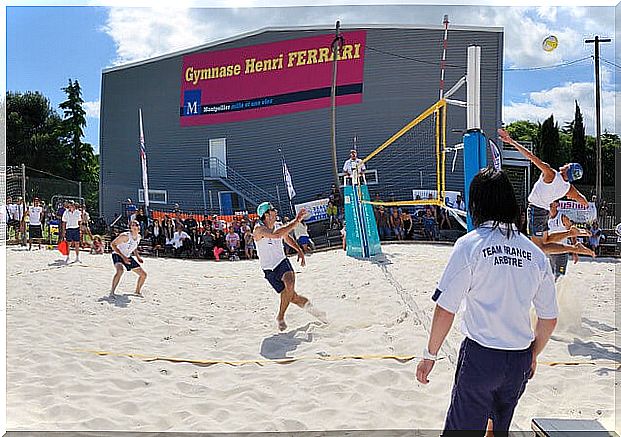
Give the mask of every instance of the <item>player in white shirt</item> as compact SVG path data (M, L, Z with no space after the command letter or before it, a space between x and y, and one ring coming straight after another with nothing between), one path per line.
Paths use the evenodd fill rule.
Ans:
M545 254L532 242L518 231L520 212L511 183L504 172L497 172L490 168L482 170L474 178L470 186L469 205L475 228L457 241L432 299L436 304L428 345L417 368L416 377L419 382L426 384L440 348L452 326L455 314L464 302L464 308L461 330L466 337L460 349L450 407L447 414L443 436L449 436L464 430L484 434L489 419L493 420L493 429L506 436L516 406L536 368L536 357L543 349L555 327L558 310L553 274ZM534 305L538 320L533 333L529 312L531 305Z
M326 315L311 304L307 298L295 292L295 272L284 252L283 240L298 252L298 260L303 268L305 264L305 257L302 249L289 234L308 212L303 207L294 219L282 227L276 226L277 216L277 210L268 202L262 202L256 210L260 220L255 227L253 235L260 264L266 279L280 296L280 309L277 317L278 329L283 332L287 327L284 317L289 304L293 303L304 309L326 324Z
M63 213L62 218L62 228L61 230L62 234L61 239L65 239L68 243L70 248L74 247L76 255L76 262L79 262L80 240L80 234L81 212L76 207L75 203L71 200L67 202L67 207ZM67 255L65 262L69 263L69 255Z
M594 252L581 244L571 245L560 243L567 238L554 234L549 234L547 239L543 240L543 234L547 229L550 205L554 201L566 197L579 203L583 206L588 207L588 201L571 183L581 178L583 173L582 166L578 163L571 163L563 165L558 171L554 169L510 137L504 129L498 129L501 140L514 146L522 155L528 159L541 171L541 175L533 187L528 197L529 205L528 213L529 233L531 240L547 254L572 253L595 256ZM573 226L570 230L570 237L583 236L589 236L589 232Z
M549 238L550 234L556 234L561 233L564 235L569 236L572 224L570 219L565 215L558 212L559 202L555 201L550 204L550 216L547 226L548 230L544 232L543 239ZM565 274L568 261L568 253L564 253L560 254L550 254L549 257L553 273L556 280ZM578 262L579 259L577 253L572 253L572 257L574 264ZM567 244L575 244L576 237L567 237L572 239L573 241Z
M140 225L138 221L134 220L130 222L130 230L119 235L111 242L112 254L112 258L116 271L112 281L112 286L110 294L111 299L115 297L115 291L125 270L132 271L138 275L135 294L138 296L143 296L141 290L147 277L147 272L139 265L144 262L138 251L138 246L141 240L140 231Z
M358 176L362 176L366 169L365 165L361 159L357 157L357 152L354 148L350 152L350 158L344 163L343 167L343 171L347 177L352 177L354 168L358 170ZM352 181L352 184L357 184L359 181Z
M35 197L33 201L33 206L30 206L26 212L29 219L29 234L28 238L29 250L31 249L32 244L32 240L37 240L39 249L41 248L42 232L43 222L42 224L43 213L43 209L40 205L39 198Z

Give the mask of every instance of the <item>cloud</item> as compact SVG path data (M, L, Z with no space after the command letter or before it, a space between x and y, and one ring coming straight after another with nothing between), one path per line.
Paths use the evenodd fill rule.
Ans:
M325 25L332 26L337 18L345 24L435 24L440 25L444 14L449 14L452 25L502 26L505 30L505 58L508 66L523 67L549 65L586 56L592 52L592 47L583 44L584 37L590 37L593 29L613 35L614 27L614 10L610 7L594 7L586 8L479 6L390 5L382 6L368 6L279 7L269 8L139 8L109 8L107 22L103 29L115 42L117 49L117 58L113 61L115 65L123 64L193 47L270 26L302 26ZM558 49L549 54L541 49L542 39L551 34L556 35L560 42ZM242 5L253 5L250 0Z
M99 119L100 117L100 101L99 100L95 101L84 102L83 107L86 112L86 117L88 118L92 118Z
M556 122L562 127L565 123L573 120L575 111L574 100L578 102L583 115L586 132L591 135L595 135L595 111L594 84L587 82L575 82L544 90L529 93L527 99L521 102L511 102L503 107L503 122L508 123L518 120L529 120L535 122L542 122L552 114ZM611 90L602 90L601 97L602 132L606 130L615 133L615 92Z

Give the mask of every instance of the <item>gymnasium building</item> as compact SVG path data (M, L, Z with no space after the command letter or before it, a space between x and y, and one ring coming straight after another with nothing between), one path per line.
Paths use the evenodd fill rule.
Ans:
M121 203L130 197L134 203L143 203L139 134L139 109L142 113L148 168L150 208L168 210L176 204L184 211L225 215L242 210L251 210L260 202L268 200L288 211L289 200L283 179L282 160L284 156L296 193L294 205L325 197L333 181L331 125L332 42L336 31L329 27L267 28L180 52L104 70L102 74L100 152L100 211L109 222L121 209ZM444 26L359 26L342 28L342 47L337 56L337 155L339 172L353 147L362 159L439 99ZM501 117L503 41L503 28L449 26L444 87L450 88L466 74L468 45L481 46L481 127L493 139ZM395 189L405 192L436 187L428 182L437 176L433 127L424 132L430 144L413 154L386 149L381 159L367 162L367 183L372 196L390 196ZM460 144L466 124L466 109L449 105L447 115L446 144L452 151L446 153L446 190L463 191L463 153L450 147ZM465 86L450 98L466 101Z

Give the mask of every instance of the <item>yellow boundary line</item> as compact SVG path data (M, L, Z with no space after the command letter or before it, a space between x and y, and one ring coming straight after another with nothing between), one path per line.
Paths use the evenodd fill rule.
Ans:
M100 356L106 356L132 358L148 362L159 361L163 361L175 363L185 363L202 366L208 366L221 364L233 366L238 366L250 364L260 365L273 364L288 364L301 361L326 361L330 362L354 360L385 360L389 359L404 363L408 362L421 357L414 355L343 355L321 356L306 356L277 359L228 360L202 360L196 359L156 356L133 353L120 353L107 351L87 350L76 350L76 352L94 354ZM621 365L621 361L607 360L599 361L551 361L539 362L538 365L543 365L552 367L561 366L600 365Z

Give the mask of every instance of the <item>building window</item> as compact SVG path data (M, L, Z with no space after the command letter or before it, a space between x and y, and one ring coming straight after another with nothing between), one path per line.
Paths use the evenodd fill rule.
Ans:
M149 189L149 202L159 204L167 204L167 190L153 190ZM139 203L144 203L144 190L139 188L138 193L138 199Z

